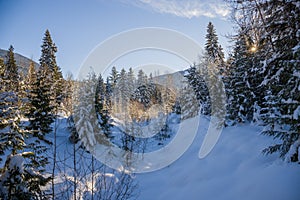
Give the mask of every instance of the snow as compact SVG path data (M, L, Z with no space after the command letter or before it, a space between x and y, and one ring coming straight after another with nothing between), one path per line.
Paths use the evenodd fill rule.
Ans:
M162 200L166 199L179 200L185 199L190 200L196 200L200 199L211 200L242 200L265 199L280 200L284 199L289 200L297 200L300 194L300 165L296 163L287 163L280 159L278 155L265 156L260 152L265 148L274 143L270 137L261 135L262 128L252 125L247 124L231 127L225 127L217 143L211 152L204 159L199 159L198 155L200 147L204 139L209 123L209 119L201 117L199 123L198 133L192 144L182 156L169 166L157 171L133 175L138 183L139 193L138 200ZM65 149L71 149L72 144L68 143L68 133L64 128L65 124L63 122L58 130L58 144L66 146L61 146L57 157L63 157ZM104 174L97 174L96 176L104 176L118 179L114 175L108 172ZM188 134L190 126L185 126ZM149 147L155 149L152 143ZM174 123L173 126L179 126ZM85 184L90 184L89 181Z
M273 144L272 138L260 134L263 128L254 125L246 124L224 128L222 133L218 141L210 153L201 160L198 156L199 150L203 141L209 125L209 119L204 117L200 117L197 134L192 144L180 158L168 166L159 170L147 173L137 174L130 175L138 184L138 200L163 200L167 199L178 200L197 200L201 199L208 200L245 200L262 199L266 200L270 199L275 200L298 200L300 195L300 165L297 163L286 162L280 159L278 154L267 156L263 155L261 151L268 146ZM68 166L72 166L73 159L70 155L74 146L68 140L67 119L60 119L58 122L57 133L57 158L60 162L57 166L57 175L55 181L57 184L57 193L67 190L68 184L74 180L72 167L68 169ZM105 176L112 184L118 184L118 176L116 171L108 170L102 173L98 172L94 174L94 180ZM91 156L82 149L77 151L80 168L88 167L91 162ZM77 185L88 193L90 192L92 178L90 173L85 179L76 180L81 182ZM188 125L189 121L185 120L182 125L186 130L187 134L193 126ZM18 156L13 160L13 164L17 165L22 162L23 157ZM162 146L155 146L155 139L148 147L154 150ZM171 128L175 130L179 129L177 123L170 123ZM71 195L72 191L64 192L65 196ZM170 142L168 138L163 144L167 144ZM49 134L49 139L53 138L53 134ZM300 151L300 148L294 148L295 151ZM99 161L95 161L97 167ZM172 120L176 121L173 115Z
M21 179L21 177L24 172L24 166L23 168L24 159L22 155L23 154L18 154L14 155L8 155L7 160L8 162L5 167L8 168L1 174L0 175L0 194L7 196L9 192L7 185L6 185L8 181L11 184L17 184L19 188L18 187L19 190L22 189L25 191L25 187L24 189L19 183ZM14 173L14 175L11 174Z
M17 169L18 169L18 171L22 174L24 171L23 165L24 161L24 159L22 155L23 154L16 154L18 155L10 156L9 160L10 159L8 170Z
M138 199L145 200L153 200L168 199L179 200L183 199L194 200L202 199L209 200L235 200L244 199L242 200L265 199L280 200L285 199L294 200L299 199L300 175L300 168L299 164L288 164L278 159L278 155L266 156L261 154L262 149L271 144L270 138L260 135L261 129L255 126L247 125L225 128L217 144L209 155L203 159L198 159L197 154L207 128L207 119L201 118L199 129L197 136L192 145L182 157L168 167L155 172L137 175L137 179L140 184L140 195Z
M291 161L291 157L296 153L298 153L299 153L300 149L300 136L299 139L294 142L291 146L289 150L285 156L285 160L286 162L290 162ZM298 154L298 158L299 158L299 154Z
M295 120L299 120L298 119L300 115L300 107L299 105L295 111L294 109L293 117Z

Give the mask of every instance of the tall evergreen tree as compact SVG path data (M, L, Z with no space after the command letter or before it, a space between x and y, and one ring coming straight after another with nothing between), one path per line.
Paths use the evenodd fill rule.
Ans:
M252 63L252 67L246 74L254 99L253 103L260 116L265 127L263 133L282 140L278 144L269 147L263 152L270 153L279 151L281 156L290 161L295 161L299 160L298 150L300 145L299 132L299 66L299 34L297 34L299 27L299 7L296 0L286 1L267 1L263 0L255 1L248 0L244 1L232 1L235 13L237 12L236 16L240 16L236 21L238 25L244 27L243 34L247 36L246 43L252 53L246 57L246 63Z
M133 69L131 68L129 68L129 70L127 74L127 78L128 90L129 94L132 94L133 93L135 88L136 80Z
M21 126L20 121L21 117L20 106L21 103L18 97L18 90L19 86L18 77L18 72L12 46L11 45L7 54L7 61L2 69L4 69L0 78L1 82L0 97L0 133L1 131L0 137L1 147L0 152L6 149L8 149L13 155L17 154L19 150L23 149L24 145L24 131ZM13 77L16 80L12 80Z
M206 42L205 47L205 51L207 58L211 62L215 64L217 66L220 73L223 74L225 69L224 55L222 47L219 44L218 37L215 29L213 24L210 21L207 27Z
M19 86L22 86L15 63L13 49L11 46L7 56L7 66L5 66L4 71L1 75L0 104L1 115L0 135L0 141L1 145L0 152L4 150L11 153L7 157L5 164L0 174L0 199L28 199L41 198L43 193L40 186L45 186L47 181L38 173L36 173L36 168L25 164L24 159L33 156L32 150L25 142L25 136L29 136L29 132L25 130L21 120L23 113L22 113L24 106L24 98L20 98L20 93L24 93L25 88ZM29 152L24 151L29 147ZM12 77L16 80L11 81Z
M48 28L45 32L42 45L41 46L41 56L39 60L41 67L45 67L46 65L49 69L49 72L53 73L55 70L56 66L57 66L55 53L57 52L57 48L53 42L49 31Z
M112 88L111 84L109 80L109 78L108 76L106 80L105 91L106 91L105 96L105 104L106 110L109 112L107 113L111 112L112 104Z
M282 142L268 148L264 152L271 153L279 151L281 156L290 161L298 161L300 157L299 155L300 143L300 83L299 79L300 69L300 37L297 31L299 31L300 21L300 9L297 5L297 1L293 0L291 1L277 1L267 2L261 5L262 9L265 14L266 33L264 37L268 38L272 38L272 43L274 54L266 58L267 75L263 83L265 86L267 94L265 98L271 99L273 101L267 101L265 104L268 111L263 118L264 121L267 126L263 133L277 138L281 138ZM270 115L275 109L277 111L272 115Z
M1 79L0 100L0 154L3 154L5 150L9 153L5 162L4 168L0 170L0 199L16 199L20 195L25 195L26 187L22 175L22 171L15 166L10 163L11 159L15 156L24 148L25 144L24 140L25 132L20 125L21 114L19 109L18 86L18 72L12 46L10 46L9 50L6 57L8 59L3 67L1 63L1 74L0 81ZM23 167L21 163L19 167Z
M119 78L119 73L116 68L117 67L113 66L112 69L111 73L109 77L110 83L112 90L114 90L116 86L117 82Z
M102 129L102 130L106 136L109 136L110 134L110 126L109 121L110 117L109 116L109 112L106 101L106 89L104 81L101 74L99 74L96 87L95 105L96 113L98 117L99 123Z
M29 119L30 125L30 129L34 131L34 136L40 139L44 140L44 136L52 131L51 123L52 124L54 120L53 107L51 104L52 97L51 88L51 81L50 71L48 67L44 66L45 67L40 67L37 73L37 77L35 81L32 86L32 90L30 96L30 101L31 105L30 112L26 115Z
M231 67L229 73L227 74L228 78L227 90L228 102L227 108L228 112L228 116L227 122L231 124L239 123L240 122L251 121L253 117L254 95L252 91L251 85L249 83L249 73L252 69L251 53L252 53L247 45L247 36L244 34L243 29L241 29L235 39L236 41L234 46L233 55L233 59L231 63Z
M225 102L226 96L223 90L224 87L222 83L224 79L224 75L226 74L225 70L227 67L225 66L224 55L222 48L219 44L218 37L215 29L212 23L210 21L207 27L205 50L204 59L200 62L201 68L201 74L204 74L204 79L206 84L208 88L210 101L210 114L216 116L220 119L220 122L223 121L223 116L225 115L225 111L222 106L227 103Z
M204 79L204 69L199 65L193 64L195 65L191 65L184 76L187 80L188 83L195 93L195 95L198 101L201 105L201 113L206 115L209 114L210 114L210 100L208 88L206 83Z
M41 68L48 67L49 73L51 77L49 80L51 83L51 89L53 93L53 102L50 102L55 106L52 108L56 109L61 104L63 95L62 97L63 86L64 82L60 67L57 64L55 55L57 51L57 48L55 44L52 40L49 30L47 29L44 36L42 45L41 46L41 56L39 60Z
M49 70L47 66L39 68L36 79L32 86L29 94L30 106L29 111L27 114L30 123L28 128L31 132L32 141L28 144L28 148L31 149L34 154L30 157L31 161L30 166L34 167L41 173L43 173L47 164L49 164L49 160L45 153L48 149L48 146L52 143L45 136L52 131L51 125L54 120L54 116L52 112L52 107L50 103L52 99L50 89L51 87L49 78Z
M148 80L147 76L142 69L138 71L137 80L137 87L144 85L148 84L147 83L147 79Z
M89 150L93 148L97 141L97 139L102 140L106 140L102 137L97 137L98 133L99 135L105 132L98 129L98 119L96 115L95 99L95 95L97 84L97 79L95 73L91 72L86 79L80 82L75 92L75 96L74 98L75 102L74 113L75 113L74 118L74 122L76 126L77 132L82 144Z
M19 77L18 68L16 64L16 62L14 56L14 49L12 45L9 48L9 49L6 56L5 69L4 79L5 79L8 85L7 84L7 89L13 90L17 92L18 92L19 84Z
M119 79L116 87L116 91L117 89L118 91L117 95L119 95L119 101L120 111L126 114L128 111L127 109L129 100L130 98L130 91L128 87L128 78L126 70L123 68L120 73Z

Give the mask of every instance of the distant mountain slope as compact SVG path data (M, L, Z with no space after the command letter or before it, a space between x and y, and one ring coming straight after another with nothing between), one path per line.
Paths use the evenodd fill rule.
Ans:
M19 71L25 73L23 74L27 74L28 69L31 59L28 58L17 53L14 54L16 62L16 63L19 68ZM6 50L0 49L0 58L3 58L5 63L6 60L6 56L8 51ZM39 64L35 62L34 61L35 67L36 68L40 67L39 66Z
M185 71L179 71L174 73L161 75L153 78L154 80L157 84L166 85L173 88L179 92L179 91L183 86L184 81L186 81L186 77L185 79L184 74L187 72Z

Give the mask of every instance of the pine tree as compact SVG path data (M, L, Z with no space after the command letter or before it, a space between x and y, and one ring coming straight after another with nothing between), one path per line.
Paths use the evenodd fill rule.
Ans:
M34 155L30 157L30 166L36 169L39 173L43 173L47 164L49 164L49 160L45 153L46 153L49 147L46 147L52 143L46 137L52 130L51 124L54 120L54 117L52 113L52 106L50 105L51 99L49 75L49 71L46 66L39 68L35 82L31 86L31 90L29 94L30 106L29 111L27 114L30 123L28 128L31 132L32 141L28 144L28 148L33 151Z
M109 77L110 83L112 90L114 90L116 86L117 82L119 78L119 73L116 68L117 67L113 66L112 69L111 73Z
M74 120L77 130L77 132L82 144L89 150L93 148L97 141L97 134L101 134L104 132L98 129L98 120L96 114L95 99L95 95L97 83L97 80L94 72L91 72L88 77L84 80L80 82L75 94ZM98 139L104 139L102 137Z
M109 82L109 77L107 77L106 81L105 92L106 90L105 95L105 105L106 109L108 112L109 113L111 112L112 106L112 87L110 81Z
M288 161L298 161L300 156L299 155L298 149L300 149L300 97L299 93L300 89L299 77L300 71L300 36L296 33L299 29L300 23L299 16L300 9L297 5L297 1L273 1L262 5L262 8L265 14L265 21L267 33L264 37L272 38L272 43L274 54L266 59L267 73L264 83L267 92L266 97L272 99L272 105L269 101L265 104L269 107L267 114L275 110L274 117L271 118L263 117L265 123L268 128L262 133L281 139L282 143L277 144L266 149L265 152L270 153L279 151L281 156L284 157Z
M148 80L147 76L142 69L138 71L137 80L137 86L141 86L147 84L147 78Z
M244 27L243 33L247 38L246 43L251 53L246 59L247 63L252 63L251 69L247 71L247 83L250 87L253 95L254 114L259 113L265 127L263 133L271 136L275 138L279 138L282 142L268 148L263 151L266 153L273 153L279 151L281 156L290 161L295 161L299 160L298 150L300 145L299 132L299 65L299 34L297 34L299 25L299 7L296 0L288 1L255 1L248 0L244 1L232 1L233 6L237 16L243 16L236 20L238 25Z
M62 95L64 80L61 71L60 67L57 64L55 55L57 51L57 47L53 42L49 31L48 28L45 32L44 38L43 39L43 43L41 47L41 56L39 60L41 68L48 67L49 73L52 77L48 80L51 81L51 89L53 93L53 102L50 102L54 105L53 109L57 109L60 105L62 101L63 95Z
M243 55L247 55L240 64L245 66L245 70L241 69L245 72L245 76L244 80L250 89L250 93L248 89L249 96L247 105L252 107L245 107L243 112L247 119L251 121L258 121L258 117L260 109L263 105L264 99L265 88L261 86L261 85L265 78L267 69L265 63L267 56L273 55L273 48L272 39L266 35L266 28L265 17L261 5L264 0L260 1L244 0L246 1L232 1L234 16L243 16L234 18L236 22L238 32L237 36L234 40L241 40L242 36L244 41L243 42L245 47Z
M254 96L252 92L252 89L249 83L249 73L252 69L251 54L247 45L247 36L245 36L242 29L236 37L236 40L234 48L233 56L233 60L231 63L231 68L229 74L227 75L229 79L227 88L228 104L228 117L227 121L229 124L233 124L247 121L251 121L253 117Z
M181 93L180 97L181 113L181 118L184 119L192 118L198 115L200 107L199 102L192 87L191 87L188 85L181 89L180 95Z
M4 79L8 82L7 89L13 90L17 92L18 92L19 82L18 84L19 77L18 68L16 64L16 62L14 56L14 49L12 45L9 48L9 49L6 56L5 69Z
M111 73L109 77L109 79L111 94L110 98L111 102L111 114L119 112L119 106L118 108L119 100L119 96L118 92L119 92L116 87L117 87L117 85L119 78L120 75L115 66L112 69Z
M207 29L205 49L203 60L200 61L200 65L201 73L203 76L209 92L209 102L210 114L218 117L220 121L223 121L223 116L225 115L225 111L222 106L227 103L225 101L226 98L225 91L223 91L224 86L223 85L224 75L226 74L225 69L226 69L223 50L219 43L215 28L211 22L208 23Z
M105 135L108 136L110 135L110 128L109 119L110 119L109 115L109 111L107 107L106 98L106 88L101 74L99 74L97 82L95 98L95 105L96 113L98 117L99 123Z
M14 58L13 48L11 45L7 54L7 61L2 69L2 75L0 79L1 80L0 101L0 130L1 134L0 137L1 147L0 152L3 152L3 150L8 149L13 155L17 154L18 150L21 150L24 146L24 130L22 129L20 119L21 119L20 106L21 103L18 97L18 90L19 86L18 77L18 72L15 59ZM15 80L11 80L11 78L15 78Z
M130 97L130 92L128 86L128 79L126 70L123 68L120 73L119 79L117 83L116 90L118 91L117 94L119 97L119 101L120 111L126 115L128 112L128 104Z
M210 100L208 88L206 83L204 79L204 69L202 66L194 64L195 65L191 65L189 69L187 70L185 75L183 76L186 78L189 85L194 91L195 93L195 95L198 101L201 105L202 111L201 109L201 113L206 115L209 114L210 114Z
M29 136L29 132L25 130L21 120L23 113L22 113L24 106L24 99L19 95L25 93L25 89L22 85L20 79L10 81L11 77L15 78L19 77L14 58L13 50L12 46L8 54L7 65L4 69L4 73L1 73L1 83L3 83L0 92L1 111L0 146L5 148L0 150L6 150L11 153L7 157L4 167L1 171L0 176L0 198L7 199L31 199L39 197L41 198L42 191L40 186L45 186L47 181L38 173L36 173L36 169L24 162L24 159L34 155L29 147L29 153L25 151L29 146L25 142L25 136ZM33 183L38 181L38 185Z
M129 68L129 70L127 74L127 86L129 95L130 95L134 92L136 81L136 80L133 69L131 68Z
M45 32L43 40L43 44L41 46L41 56L39 60L41 68L46 66L49 68L49 72L52 73L54 73L56 66L57 66L55 53L57 52L57 48L53 42L49 31L48 28Z
M210 61L216 65L220 73L223 74L225 69L224 70L225 66L223 49L219 43L217 34L213 24L210 21L207 27L205 50L206 55Z
M163 88L162 95L162 97L164 105L164 110L165 114L168 114L172 112L176 97L175 92L175 88L173 86L173 79L172 75L167 75L166 82ZM151 97L153 94L153 92L151 92Z
M49 159L46 154L52 142L47 139L46 135L52 131L51 123L52 124L54 120L53 109L51 102L53 100L51 92L51 76L49 68L45 64L42 68L42 65L38 70L36 76L34 72L30 75L33 81L29 91L28 97L29 101L29 111L26 115L28 118L30 123L27 130L30 130L30 136L31 138L30 143L27 144L27 148L34 153L29 157L30 162L29 162L28 166L34 169L39 176L37 177L33 176L31 181L31 185L36 192L41 195L44 195L44 191L40 189L40 185L44 185L50 181L52 177L47 177L44 175L46 166L49 164Z
M54 121L53 108L50 103L52 99L50 80L51 78L48 66L43 66L45 67L40 67L37 73L37 77L35 81L32 86L32 91L30 95L30 101L31 105L30 112L26 115L29 119L30 125L30 129L34 131L34 136L44 141L44 136L52 131L51 125Z
M1 74L0 81L1 79L0 100L0 154L3 154L5 150L9 153L5 162L4 168L0 170L0 198L7 199L16 199L20 195L24 195L25 199L26 186L22 176L23 173L21 168L23 168L23 163L19 163L17 168L12 162L11 164L11 159L17 156L18 153L24 148L25 144L24 140L25 132L21 125L21 121L20 104L20 100L18 97L18 72L14 57L13 48L11 45L7 54L7 61L4 65L1 62ZM10 79L14 78L14 80Z
M105 100L105 85L101 74L100 73L97 80L98 82L97 81L96 92L95 103L96 111L99 113L101 113L104 108Z

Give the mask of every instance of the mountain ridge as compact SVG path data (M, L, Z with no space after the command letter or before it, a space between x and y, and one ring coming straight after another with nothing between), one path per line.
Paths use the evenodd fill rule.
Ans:
M18 53L14 53L14 57L16 61L16 63L18 67L19 71L25 74L27 74L28 69L30 65L30 62L32 62L32 60L36 69L39 67L39 64L34 61L31 59L28 58ZM6 61L6 56L8 51L0 48L0 58L3 58L4 60L5 63Z

